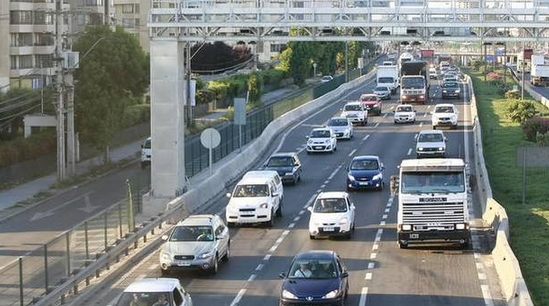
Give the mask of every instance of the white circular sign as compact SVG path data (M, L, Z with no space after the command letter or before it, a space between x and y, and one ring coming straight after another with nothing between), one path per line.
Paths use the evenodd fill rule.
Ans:
M212 128L207 128L202 132L200 137L201 143L205 148L211 149L215 148L220 145L221 138L220 134L216 129Z

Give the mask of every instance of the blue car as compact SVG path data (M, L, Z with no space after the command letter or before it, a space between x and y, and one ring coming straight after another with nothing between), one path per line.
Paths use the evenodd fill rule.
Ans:
M309 305L326 305L341 306L346 305L349 285L348 279L349 275L339 256L333 251L315 251L313 250L296 255L291 263L290 268L287 273L279 274L283 281L280 300L280 306Z
M384 185L383 176L384 166L379 157L377 156L356 156L351 162L347 168L347 183L346 187L348 191L351 191L361 189L370 189L383 190Z
M283 183L287 183L296 184L301 181L303 168L296 152L289 152L287 153L276 153L270 156L269 160L265 163L262 169L265 170L270 170L277 171Z

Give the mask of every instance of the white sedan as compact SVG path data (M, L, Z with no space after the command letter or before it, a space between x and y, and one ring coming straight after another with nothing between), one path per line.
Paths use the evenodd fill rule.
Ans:
M333 131L327 128L315 128L308 137L307 135L308 140L306 147L308 154L316 152L327 152L332 153L337 150L337 140L335 135Z
M402 123L415 123L416 119L416 112L411 104L402 104L397 106L396 110L394 112L394 122L395 124Z
M352 203L348 193L344 192L323 192L318 195L313 205L307 208L311 213L309 224L309 231L310 239L314 239L318 237L329 237L342 236L348 239L351 238L355 228L355 205Z

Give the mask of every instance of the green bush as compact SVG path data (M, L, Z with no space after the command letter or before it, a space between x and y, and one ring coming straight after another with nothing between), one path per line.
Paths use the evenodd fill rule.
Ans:
M139 104L135 105L128 106L125 110L124 115L122 123L122 128L131 127L143 123L150 121L150 104Z
M255 103L260 101L262 91L261 80L258 74L254 72L250 77L248 81L248 85L249 97L250 102Z
M547 147L548 145L549 147L549 132L547 132L543 134L538 134L537 137L537 141L536 141L538 145Z
M272 86L270 87L274 88L280 87L281 82L286 76L286 72L282 70L276 69L268 69L270 70L265 70L260 72L259 74L260 76L263 81L263 85L268 86Z
M525 121L522 125L523 134L527 140L532 141L536 141L539 134L547 134L549 131L549 118L535 117Z
M33 160L44 155L55 153L57 144L56 141L55 132L53 129L47 130L32 135L28 138L19 138L12 141L5 141L0 144L0 168L4 168L14 164L30 160Z
M513 100L507 104L506 109L506 114L507 118L516 123L523 123L527 120L535 116L536 112L534 103L527 101Z
M519 95L518 90L509 90L505 92L505 97L508 99L518 99Z

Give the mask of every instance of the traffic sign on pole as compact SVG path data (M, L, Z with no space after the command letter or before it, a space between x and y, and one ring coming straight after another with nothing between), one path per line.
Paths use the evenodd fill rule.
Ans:
M212 156L212 152L214 148L218 147L221 141L221 137L219 132L216 129L212 128L207 128L201 133L200 138L201 144L209 150L209 174L211 177L212 173L212 163L213 165Z

